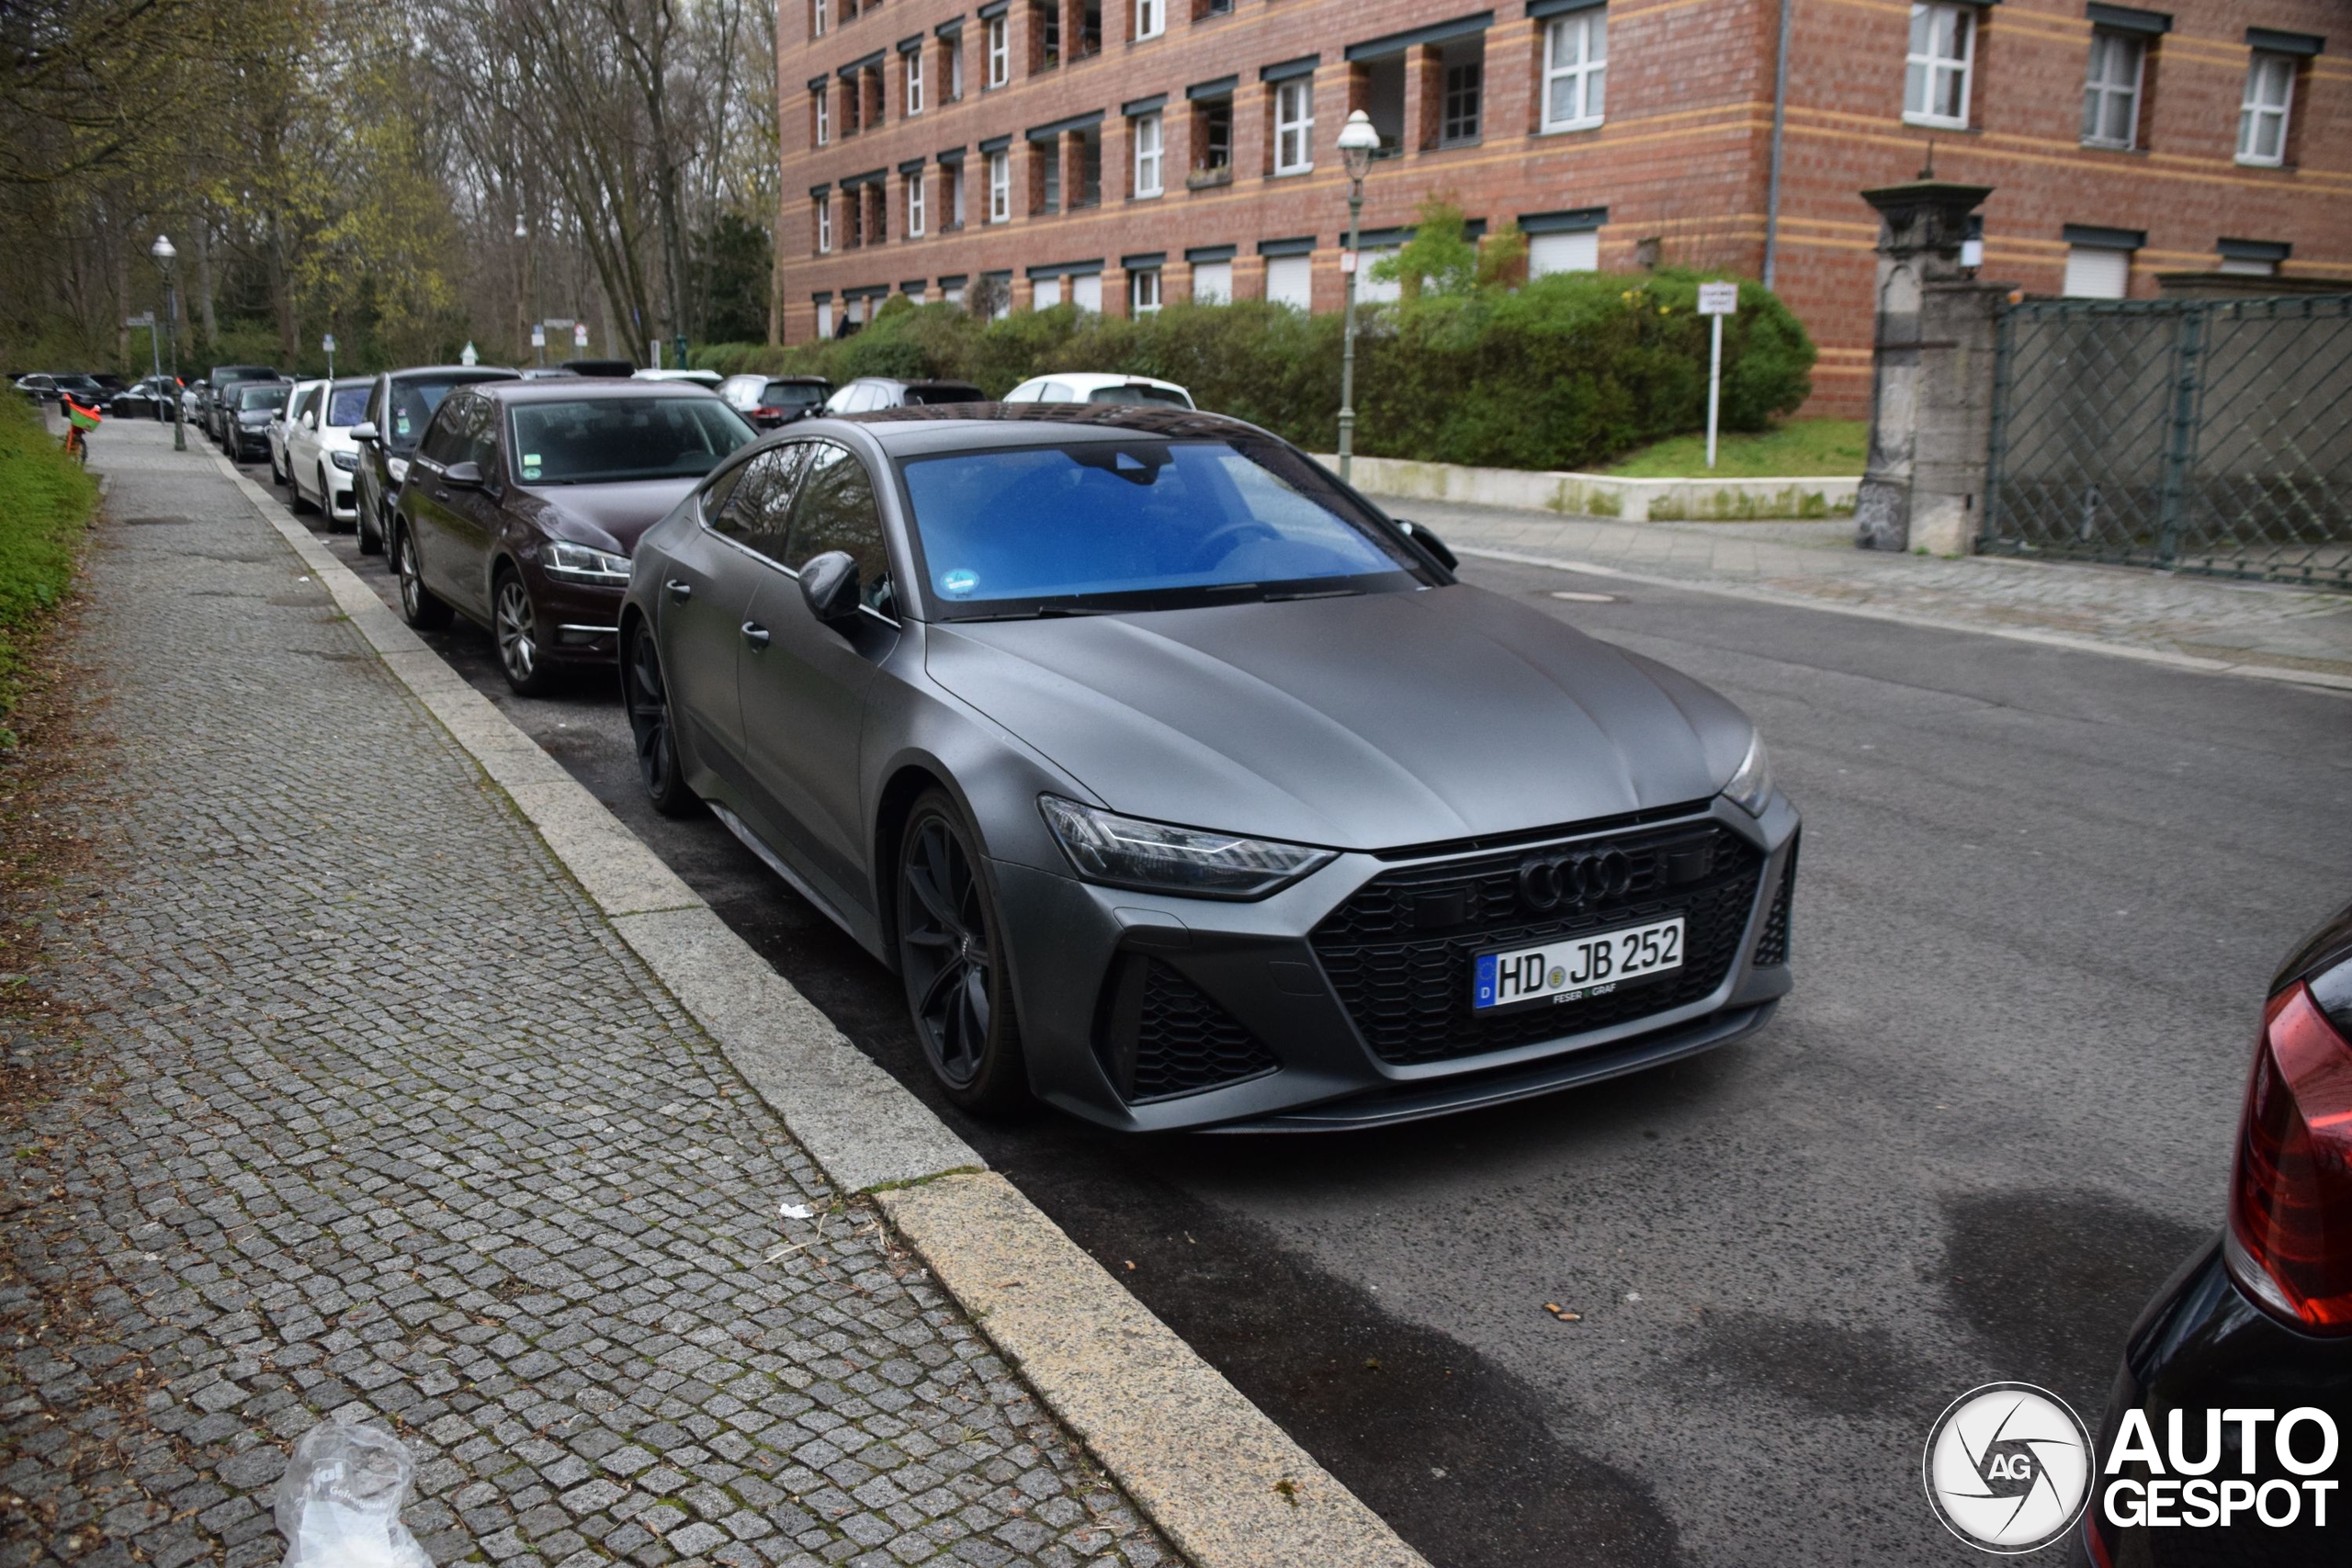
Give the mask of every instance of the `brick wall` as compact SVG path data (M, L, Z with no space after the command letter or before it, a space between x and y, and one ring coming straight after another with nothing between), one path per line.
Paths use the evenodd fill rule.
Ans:
M1042 7L1011 5L1012 81L985 89L984 20L958 0L886 0L844 22L834 0L825 35L810 38L811 0L784 0L779 30L783 176L776 281L785 339L812 334L817 294L1009 269L1025 302L1028 267L1102 259L1105 310L1125 310L1124 254L1166 252L1165 299L1187 298L1186 247L1234 244L1237 295L1262 288L1260 240L1314 234L1314 308L1338 308L1347 190L1331 144L1351 107L1367 102L1368 66L1345 60L1348 46L1465 17L1464 0L1235 0L1229 15L1196 14L1193 0L1166 0L1163 36L1132 39L1133 0L1103 0L1101 52L1077 59L1079 0L1063 0L1063 63L1040 70ZM2220 236L2291 243L2290 275L2352 276L2352 30L2340 0L2182 0L2148 55L2139 151L2103 151L2080 145L2083 82L2092 30L2080 0L2014 0L1981 10L1969 126L1932 130L1902 119L1910 6L1902 0L1789 0L1794 8L1777 284L1823 347L1813 412L1858 412L1867 393L1874 225L1858 190L1911 177L1932 152L1939 175L1988 185L1986 276L2057 292L2070 223L2146 232L2132 270L2132 293L2154 294L2157 272L2211 270ZM1607 121L1597 129L1543 134L1539 128L1544 28L1521 3L1496 6L1485 28L1484 135L1474 145L1420 146L1435 118L1438 45L1407 54L1402 155L1377 162L1365 186L1365 228L1405 226L1424 197L1443 192L1480 219L1605 206L1600 265L1628 270L1652 250L1665 262L1758 273L1763 259L1777 0L1632 0L1609 6ZM2287 167L2258 170L2233 162L2249 26L2329 37L2325 52L2300 66ZM1314 55L1314 171L1272 176L1272 94L1261 68ZM1235 75L1231 180L1187 188L1198 150L1186 87ZM1164 93L1164 196L1136 197L1125 104ZM1073 209L1076 137L1031 143L1030 129L1101 112L1102 201ZM847 250L842 178L883 170L888 240ZM882 119L843 139L839 69L880 51ZM987 225L984 141L1009 134L1015 158L1011 221ZM927 107L906 116L899 43L920 37L927 55ZM929 186L930 232L907 236L904 164L922 158ZM950 231L941 152L961 150L968 225ZM808 81L822 74L834 95L832 145L815 147ZM836 251L818 256L810 186L831 185ZM1035 215L1046 157L1065 159L1061 211ZM948 101L945 50L965 51L965 97ZM941 40L936 28L961 18L960 39Z

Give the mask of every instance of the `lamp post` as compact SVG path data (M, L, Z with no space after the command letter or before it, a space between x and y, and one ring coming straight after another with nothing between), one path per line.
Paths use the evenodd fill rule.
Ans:
M1379 136L1364 110L1351 112L1336 142L1350 182L1348 242L1343 265L1345 292L1341 400L1339 415L1339 471L1343 483L1351 479L1353 418L1352 395L1357 280L1360 260L1358 243L1363 181L1379 143Z
M176 320L177 313L175 269L177 251L166 236L159 234L150 250L163 276L167 290L167 319L174 344L172 361L175 450L186 452L184 391L178 376Z

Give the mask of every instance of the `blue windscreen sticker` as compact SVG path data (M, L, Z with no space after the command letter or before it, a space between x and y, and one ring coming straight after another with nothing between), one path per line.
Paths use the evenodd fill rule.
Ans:
M960 596L968 595L979 585L977 572L965 569L956 569L945 572L941 579L942 591L952 595Z

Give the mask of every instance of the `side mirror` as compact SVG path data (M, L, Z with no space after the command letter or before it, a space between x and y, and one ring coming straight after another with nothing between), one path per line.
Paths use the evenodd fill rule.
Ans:
M319 424L316 413L306 412L302 418L302 426L308 430L315 430Z
M351 436L355 443L361 445L374 445L379 439L378 428L373 422L363 421L352 427Z
M1418 546L1447 570L1452 571L1458 568L1458 558L1438 536L1424 525L1404 519L1395 519L1399 528Z
M860 606L858 569L853 557L842 551L826 551L809 558L800 570L800 587L809 609L820 622L834 626L855 615Z
M484 484L484 477L481 466L473 460L464 460L450 465L443 471L442 481L451 488L478 489Z

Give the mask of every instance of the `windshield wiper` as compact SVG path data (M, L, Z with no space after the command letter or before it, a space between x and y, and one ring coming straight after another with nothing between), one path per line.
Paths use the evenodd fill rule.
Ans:
M988 615L952 617L956 624L1012 621L1048 618L1070 618L1101 615L1114 613L1104 609L1056 605L1046 605L1026 610Z
M1362 595L1364 590L1354 588L1339 588L1323 590L1303 590L1268 593L1263 596L1263 601L1268 603L1335 598Z

